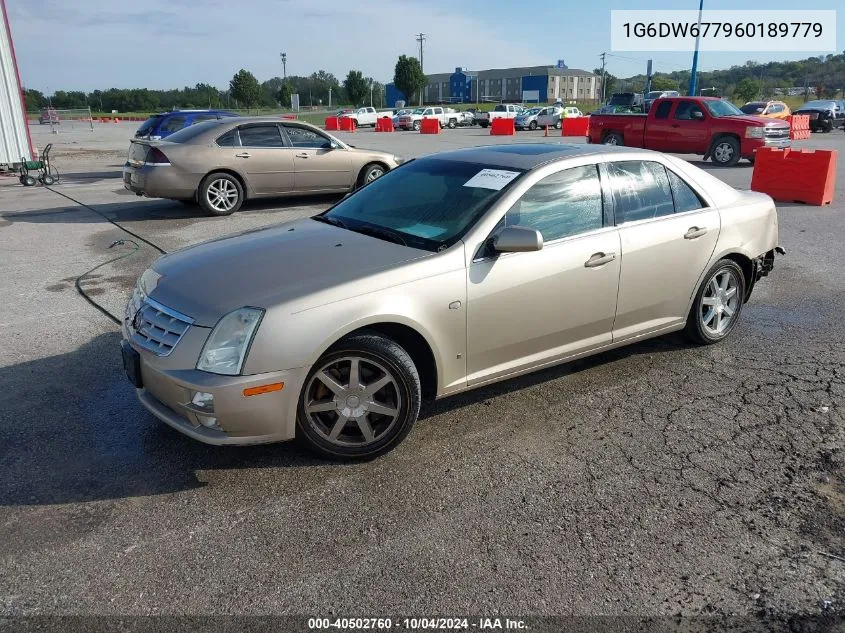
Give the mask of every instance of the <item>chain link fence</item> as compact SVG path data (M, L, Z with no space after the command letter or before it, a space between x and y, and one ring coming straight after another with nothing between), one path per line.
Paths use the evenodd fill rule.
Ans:
M44 125L49 125L52 133L58 133L63 130L94 130L92 115L90 108L67 109L43 108L38 119L39 124Z

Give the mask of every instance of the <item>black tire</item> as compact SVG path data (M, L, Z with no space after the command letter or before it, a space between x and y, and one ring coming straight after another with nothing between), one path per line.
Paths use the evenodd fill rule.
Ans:
M741 268L736 262L730 259L721 259L713 265L704 277L702 282L695 295L687 320L685 331L686 335L694 342L703 345L715 344L727 338L739 321L744 303L747 281ZM705 308L704 300L713 279L718 278L727 271L732 274L736 282L735 296L737 297L730 320L722 331L717 334L703 324L707 317L708 313L702 314Z
M377 334L362 333L343 340L328 351L315 363L308 375L299 398L297 414L297 438L317 454L334 459L349 460L371 459L390 451L406 437L418 417L421 399L421 385L418 371L408 353L394 341ZM351 417L342 428L336 441L332 441L327 435L337 422L341 412L333 410L309 414L305 411L316 391L321 391L320 400L329 403L343 396L333 395L315 375L326 368L339 385L346 387L351 384L350 372L342 373L346 358L359 358L360 379L377 381L378 378L367 378L363 373L366 368L379 366L394 382L385 386L386 397L393 397L393 405L397 412L394 419L368 412L366 416L370 424L370 433L382 433L368 443L361 428ZM356 403L348 406L359 406L356 398ZM374 393L385 393L381 390Z
M414 121L412 125L413 131L418 132L420 131L421 126L421 122L419 121Z
M385 174L388 170L385 166L379 163L369 163L363 167L359 174L355 187L359 188L376 179Z
M222 172L215 172L206 176L200 184L198 191L198 202L202 209L208 214L212 216L225 216L230 215L238 210L243 204L245 197L243 188L239 180L230 174ZM209 190L216 186L221 186L216 183L222 182L231 183L231 185L226 185L227 191L232 184L237 195L233 205L228 208L218 208L211 203Z
M830 133L833 129L833 122L829 121L824 124L823 131L825 133Z
M619 146L624 146L624 138L619 133L612 132L605 136L602 142L603 144Z
M22 183L23 185L29 187L34 186L38 183L37 182L36 178L30 175L27 175L22 178Z
M531 121L529 125L529 129L532 131L536 130L538 126L536 122L537 121Z
M489 124L486 122L481 122L479 123L480 127L481 127L485 129L487 128Z
M457 126L457 120L455 119L449 119L447 126L450 129L455 129Z
M50 186L55 184L56 180L53 176L49 174L45 174L40 178L39 179L42 184L46 186Z
M729 167L734 166L740 161L740 146L739 142L735 137L727 136L723 136L714 140L709 152L712 162L718 165Z

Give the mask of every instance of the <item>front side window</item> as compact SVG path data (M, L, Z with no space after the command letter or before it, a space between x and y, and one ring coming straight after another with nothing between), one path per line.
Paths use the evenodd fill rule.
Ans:
M606 163L613 196L617 224L655 218L673 214L674 208L672 192L665 168L659 163L648 161L623 161Z
M269 148L280 148L284 146L278 125L271 124L265 125L257 125L240 128L240 136L242 147Z
M331 141L327 138L310 129L294 126L285 126L286 131L293 147L302 148L306 148L327 149L331 147Z
M517 225L535 229L541 233L545 242L563 238L598 229L603 226L603 210L601 186L596 165L588 165L564 170L546 177L535 184L509 209L500 225L511 226Z
M701 108L693 102L689 101L680 101L676 109L674 118L677 120L692 120L694 111L700 114L703 115Z

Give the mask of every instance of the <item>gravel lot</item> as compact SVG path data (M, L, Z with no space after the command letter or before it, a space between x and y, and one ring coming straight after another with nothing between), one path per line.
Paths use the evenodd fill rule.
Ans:
M845 613L845 290L845 157L840 156L837 199L827 207L779 204L781 243L789 252L757 287L732 339L709 348L689 347L680 336L665 337L430 404L412 434L397 450L371 463L342 465L317 460L293 444L246 448L214 448L187 439L144 412L122 372L116 327L76 294L76 276L128 248L108 246L127 235L85 206L95 209L168 250L224 234L313 214L334 202L332 198L278 200L251 204L230 218L202 218L179 204L137 198L123 191L118 174L133 124L100 124L95 131L73 130L51 135L47 127L32 126L36 145L52 141L63 182L53 190L18 187L16 178L0 178L0 572L0 615L71 614L130 615L166 614L435 615L772 615ZM477 128L424 136L411 133L338 135L353 144L411 155L492 142L561 141L538 132L496 138ZM157 255L143 244L136 254L101 269L83 285L98 302L119 314L135 280ZM747 163L724 170L701 164L736 187L748 188L752 169ZM838 131L802 142L800 146L845 150L845 134Z

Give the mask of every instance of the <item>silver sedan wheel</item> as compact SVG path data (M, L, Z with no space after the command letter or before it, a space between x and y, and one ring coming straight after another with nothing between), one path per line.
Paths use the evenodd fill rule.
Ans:
M232 182L226 179L221 178L211 182L206 191L206 198L210 206L219 211L224 212L229 211L234 208L238 201L239 194L236 185Z
M720 143L714 148L713 155L715 159L718 163L727 163L732 159L734 152L734 147L729 143L724 142Z
M368 183L373 181L384 175L384 169L378 166L372 166L368 171L366 175L366 182Z
M396 378L382 365L372 360L358 356L347 356L332 361L320 369L313 375L306 388L304 408L309 424L326 440L335 445L360 447L376 442L389 433L397 422L403 404Z
M737 314L741 298L739 294L739 281L734 270L725 268L716 272L711 278L702 297L700 318L703 329L712 336L717 337L722 335L729 327Z

